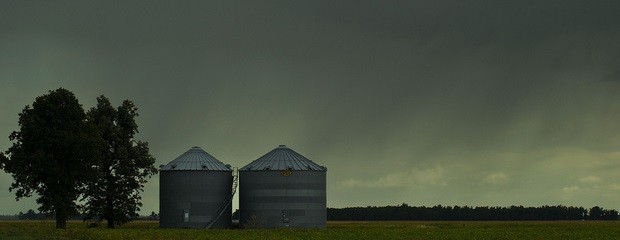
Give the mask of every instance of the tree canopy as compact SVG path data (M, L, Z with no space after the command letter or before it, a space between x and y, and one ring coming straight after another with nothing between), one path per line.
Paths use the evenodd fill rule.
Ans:
M63 88L59 88L36 98L31 107L26 105L19 115L19 131L12 132L9 137L13 144L6 152L6 156L0 157L0 167L12 175L14 180L9 190L15 190L16 200L32 196L33 192L39 196L36 202L40 205L39 210L45 212L54 212L57 228L65 228L67 218L77 213L78 207L76 201L86 187L93 179L93 174L98 164L98 150L100 146L100 139L94 127L86 121L86 115L78 100L73 93Z
M108 98L101 96L97 98L97 106L85 113L74 94L64 88L59 88L35 99L31 107L27 105L19 115L19 130L10 134L9 138L14 144L4 153L0 153L0 168L11 174L14 179L9 191L15 190L16 200L38 194L39 211L55 214L56 228L65 228L67 219L77 214L83 207L88 217L107 221L110 228L129 221L134 218L142 205L140 195L148 178L158 172L154 166L155 159L149 154L148 143L133 139L139 128L134 120L138 116L136 106L127 99L117 108L112 107ZM83 205L77 204L77 200L82 200Z
M138 115L136 106L130 101L126 100L116 109L112 106L108 98L101 96L97 98L97 106L89 110L87 114L88 122L96 126L98 133L104 143L100 151L100 164L97 168L99 178L91 182L85 193L87 219L96 217L100 220L106 219L108 223L108 228L131 221L132 218L137 217L137 213L142 205L139 193L143 191L144 185L149 177L158 172L153 165L156 160L149 154L148 143L134 140L134 135L139 132L135 119Z

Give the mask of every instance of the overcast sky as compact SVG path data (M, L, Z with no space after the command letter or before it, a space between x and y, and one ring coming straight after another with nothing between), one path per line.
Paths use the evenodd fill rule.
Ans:
M0 150L8 150L10 132L18 129L18 113L36 97L60 87L73 91L86 109L94 106L97 95L106 94L115 105L128 98L139 107L139 139L149 142L157 166L169 162L193 146L199 146L222 161L240 168L283 143L315 162L328 167L328 207L408 204L413 205L566 205L620 209L620 1L522 1L222 1L0 1ZM0 171L0 215L38 208L33 197L16 202L8 188L13 180L10 175ZM142 214L158 211L158 176L154 176L144 189Z

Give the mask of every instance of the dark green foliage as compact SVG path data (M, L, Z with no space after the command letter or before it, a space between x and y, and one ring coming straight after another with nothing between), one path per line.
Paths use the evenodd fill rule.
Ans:
M531 221L550 220L617 220L619 213L615 210L606 210L599 207L594 207L589 211L582 207L552 206L530 207L517 206L505 207L477 207L443 206L439 205L432 207L427 207L423 206L419 207L403 204L399 206L367 207L327 208L327 220L334 221L360 221L395 220L452 221L492 221L527 220Z
M597 206L591 208L588 212L587 219L592 220L617 220L618 218L618 211L612 209L612 210L603 209Z
M133 218L137 217L137 213L142 205L140 195L148 177L158 172L153 165L156 160L149 154L148 143L134 140L134 136L138 131L138 127L135 121L137 115L137 109L131 101L125 100L116 110L105 96L100 96L97 100L97 106L89 110L87 116L89 122L95 125L101 137L105 143L100 152L101 162L97 169L99 178L91 183L85 193L87 218L95 218L108 220L108 228L128 222Z
M31 107L27 105L19 115L20 130L12 133L9 138L15 143L5 154L0 154L0 168L11 174L15 180L9 190L15 190L16 200L38 194L39 211L55 213L56 228L65 228L67 219L76 214L80 208L75 201L81 196L86 202L85 209L89 216L108 220L108 227L128 222L134 217L142 204L139 195L148 177L157 172L153 165L155 160L148 152L148 143L134 140L134 135L138 132L135 120L137 109L131 101L126 100L116 109L112 107L108 99L103 96L98 98L98 105L86 114L73 93L61 88L37 98Z
M30 197L34 192L40 197L35 201L40 205L39 210L45 212L51 212L55 214L57 228L65 228L67 218L77 213L78 206L75 202L93 176L93 171L97 161L97 151L100 143L94 128L86 122L86 116L82 107L73 93L67 90L60 88L38 97L31 106L26 106L19 115L19 131L14 131L9 137L13 144L0 159L0 167L12 175L14 180L9 190L15 192L17 201L24 197Z

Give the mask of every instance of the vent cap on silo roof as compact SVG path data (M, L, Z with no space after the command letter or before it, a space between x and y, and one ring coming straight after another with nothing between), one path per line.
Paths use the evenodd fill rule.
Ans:
M286 169L305 171L326 171L326 168L317 164L293 150L284 145L280 145L256 160L238 170L243 171L251 171L280 170L288 170Z
M165 165L161 167L161 171L165 171L169 170L173 171L184 170L196 170L219 171L232 171L232 169L208 153L199 147L193 147L172 161Z

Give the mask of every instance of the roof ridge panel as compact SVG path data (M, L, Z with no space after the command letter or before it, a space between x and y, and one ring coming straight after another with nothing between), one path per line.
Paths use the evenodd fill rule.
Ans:
M162 171L173 170L201 170L224 171L233 171L229 167L205 151L198 147L193 147L172 161L167 164L162 166L161 169Z
M280 145L280 146L270 151L238 170L243 171L249 171L272 170L283 170L288 169L295 170L326 171L326 169L320 165L315 163L302 155L284 145Z

